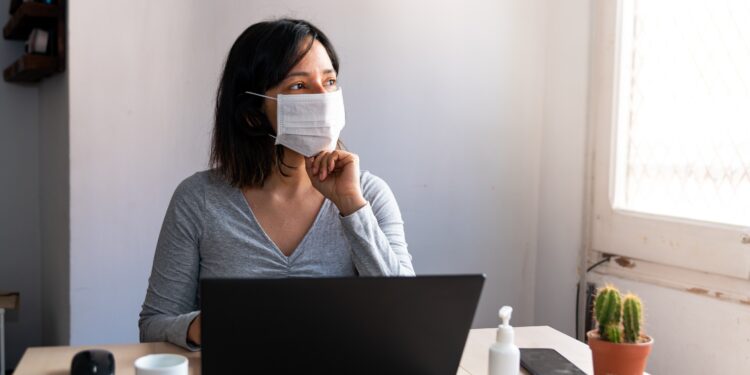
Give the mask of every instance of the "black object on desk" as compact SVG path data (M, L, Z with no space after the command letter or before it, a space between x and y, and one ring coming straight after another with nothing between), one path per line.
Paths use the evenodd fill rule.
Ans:
M554 349L544 348L520 348L521 360L521 366L525 369L532 375L586 375L585 373Z
M485 277L481 275L448 275L444 276L261 279L201 279L201 318L202 370L204 374L333 374L383 375L418 374L455 375L475 312Z
M85 350L80 352L79 352L73 357L71 365L71 375L114 375L115 371L115 360L113 355L111 352L104 350Z

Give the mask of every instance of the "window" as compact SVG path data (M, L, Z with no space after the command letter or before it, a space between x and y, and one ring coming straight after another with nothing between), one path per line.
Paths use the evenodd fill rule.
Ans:
M668 265L674 274L723 276L746 282L750 277L750 170L750 17L750 2L743 0L600 0L593 2L591 88L590 96L592 204L590 249L592 254L611 253L642 261L643 269L620 272L653 272L645 278L664 279L659 273ZM734 296L743 300L749 297L746 291ZM633 267L625 260L621 268Z
M618 119L615 195L614 206L624 210L722 223L750 226L750 22L750 4L746 1L657 1L632 1L632 10L623 21L628 23L626 49L621 51L620 60L628 60L620 73Z

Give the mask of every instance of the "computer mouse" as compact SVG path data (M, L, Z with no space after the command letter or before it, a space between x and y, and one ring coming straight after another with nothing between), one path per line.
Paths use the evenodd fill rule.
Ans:
M94 349L95 350L86 350L78 352L72 359L70 375L115 375L115 360L113 355L110 351Z

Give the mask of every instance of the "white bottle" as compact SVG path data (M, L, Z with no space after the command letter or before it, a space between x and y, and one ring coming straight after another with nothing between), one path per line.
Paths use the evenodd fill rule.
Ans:
M503 324L498 326L496 343L491 346L489 350L489 375L518 375L520 371L520 352L514 341L514 333L513 328L509 323L512 312L512 307L508 306L503 306L499 311L499 316Z

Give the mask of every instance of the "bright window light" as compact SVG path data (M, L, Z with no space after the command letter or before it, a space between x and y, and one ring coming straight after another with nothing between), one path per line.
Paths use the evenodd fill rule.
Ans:
M619 98L618 104L614 198L615 208L651 214L744 226L750 226L750 0L631 0L622 19L623 42L620 49Z

